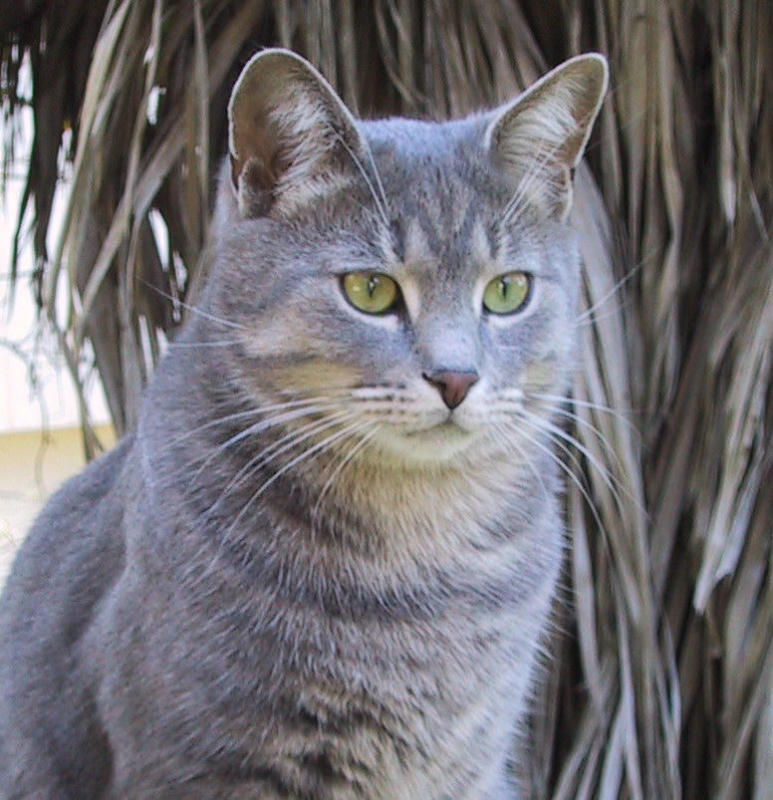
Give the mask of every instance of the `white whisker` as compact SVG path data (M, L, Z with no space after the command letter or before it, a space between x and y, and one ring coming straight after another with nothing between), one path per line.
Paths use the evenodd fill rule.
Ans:
M224 541L228 539L234 529L255 501L277 480L284 474L302 461L314 456L342 438L348 436L363 425L363 420L358 421L340 430L297 455L284 465L255 491L232 522L225 534Z
M545 148L540 148L537 153L537 157L532 167L520 180L513 195L506 205L502 215L502 223L515 223L525 207L529 192L538 180L544 183L551 183L550 178L544 174L544 168L557 151L559 146Z
M591 401L582 400L575 397L568 397L559 395L531 392L530 396L536 399L549 401L557 403L569 403L579 407L609 414L635 430L635 427L631 421L624 416L624 411L633 412L635 409L619 409L615 408Z
M589 431L594 434L597 439L607 452L612 454L615 459L617 467L622 467L615 449L601 430L588 421L577 414L564 407L556 405L546 405L542 407L546 412L552 415L557 415L569 420L576 425L579 431Z
M327 479L321 490L318 498L312 510L310 517L313 525L318 516L324 498L332 486L336 478L341 475L345 467L352 462L354 457L378 432L381 427L380 423L371 421L372 429L366 433L361 438L352 449L348 451L340 461Z
M229 320L224 319L203 310L193 305L186 303L178 297L173 296L144 280L142 282L150 289L166 299L190 312L221 325L239 330L249 330L247 326L240 325Z
M379 171L372 153L368 147L367 153L370 164L373 170L374 175L383 203L385 211L389 211L389 206L383 183ZM387 213L386 223L388 229L389 223L388 214Z
M577 321L575 321L576 328L580 329L592 326L611 318L617 317L625 310L626 306L625 304L620 304L609 309L604 313L599 315L595 313L581 320L580 320L579 316Z
M265 418L247 427L220 444L209 453L190 480L195 481L209 464L230 447L269 428L312 414L321 412L335 407L334 403L319 403L295 408L289 411ZM183 465L186 469L202 459L195 459Z
M622 502L615 486L616 481L612 478L607 469L593 456L589 450L570 434L550 421L523 409L523 414L532 424L536 425L546 432L555 445L563 450L578 470L582 471L582 466L575 455L563 443L575 447L587 459L589 464L594 468L618 503L622 508ZM625 491L624 487L620 486L621 490Z
M167 344L168 349L202 348L211 347L228 347L237 345L243 343L239 340L222 340L220 341L181 342L172 341Z
M256 408L252 408L247 410L239 412L235 412L209 421L173 438L164 444L166 449L189 439L197 434L210 428L218 426L226 423L257 416L262 413L261 409Z
M658 251L654 249L647 254L635 265L604 295L595 303L576 317L575 322L581 322L587 318L592 316L598 321L604 317L594 317L594 312L616 294L629 281L641 270L646 263L657 256Z
M387 211L386 196L385 198L382 185L371 154L370 159L382 195L382 199L379 198L371 180L361 161L353 150L338 132L334 132L331 128L336 140L342 145L364 179L384 224L388 231L390 226Z
M212 509L219 504L222 499L230 493L232 489L247 478L256 473L272 459L293 448L321 431L334 426L342 419L350 415L350 412L344 410L320 420L315 420L287 433L261 450L249 459L231 479L212 506Z
M515 429L511 418L507 424L500 423L495 426L497 431L504 435L510 445L515 448L522 461L528 468L535 477L542 488L544 497L549 497L550 493L539 471L528 456L524 449L520 445L516 436L509 435Z
M527 411L523 411L524 415L530 419L532 425L536 424L549 434L552 441L568 455L577 468L581 470L581 466L570 450L563 445L562 441L576 448L587 460L605 484L620 509L625 508L620 493L621 492L635 505L640 508L638 501L622 483L613 477L609 471L604 467L582 443L558 426L542 418Z
M329 398L323 396L300 400L287 401L282 403L256 407L217 418L194 428L172 439L167 443L167 447L184 441L207 429L248 417L256 416L272 412L311 404L328 402Z
M536 447L553 461L559 468L572 482L577 488L586 502L601 532L606 532L601 517L589 492L580 480L554 452L546 445L538 441L537 436L533 436L529 438L529 443ZM540 428L535 427L533 422L524 418L523 421L530 425L533 432L539 435L542 432Z

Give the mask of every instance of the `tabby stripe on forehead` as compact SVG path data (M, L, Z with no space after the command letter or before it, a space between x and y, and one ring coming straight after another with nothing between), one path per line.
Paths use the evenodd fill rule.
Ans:
M479 262L486 263L494 258L497 247L496 233L487 220L481 218L474 203L470 200L465 204L463 212L458 209L452 220L436 219L423 207L417 208L407 225L407 241L404 248L409 259L412 255L418 259L423 251L424 257L433 256L438 257L449 248L449 239L452 235L455 240L468 243L467 247L462 249L471 254Z

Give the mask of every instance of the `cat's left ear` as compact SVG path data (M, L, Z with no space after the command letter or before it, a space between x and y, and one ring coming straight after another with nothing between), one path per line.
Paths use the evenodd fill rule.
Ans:
M512 180L515 196L522 192L522 200L541 208L552 216L565 219L571 207L572 196L571 175L582 156L607 88L608 70L606 59L598 53L590 53L570 59L549 72L517 98L497 111L486 132L485 145L495 163Z
M231 179L242 217L250 217L289 213L302 206L319 200L329 193L343 188L357 178L357 170L367 169L366 144L358 132L354 118L329 84L309 62L292 52L284 49L268 49L257 54L245 65L233 89L228 108Z

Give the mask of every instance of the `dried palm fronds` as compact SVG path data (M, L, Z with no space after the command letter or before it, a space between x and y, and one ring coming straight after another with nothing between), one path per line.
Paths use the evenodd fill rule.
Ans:
M528 777L534 796L564 798L766 798L773 783L773 434L773 244L773 4L746 0L738 3L635 0L565 3L554 0L375 1L301 0L113 0L88 4L27 2L0 18L0 53L4 98L13 103L20 58L28 52L33 72L36 137L28 184L36 205L36 248L42 271L42 301L76 381L87 364L90 343L118 431L132 427L140 390L159 356L158 331L173 331L203 273L212 173L224 148L224 107L232 79L258 46L281 44L295 48L315 62L359 113L448 116L502 100L568 55L592 48L609 53L614 83L588 158L590 169L579 170L575 217L585 258L584 363L568 415L578 464L566 501L573 543L566 579L570 603L532 729L534 768ZM70 123L76 130L72 191L61 248L53 254L44 249L60 133ZM53 313L56 286L66 279L72 304L64 322Z

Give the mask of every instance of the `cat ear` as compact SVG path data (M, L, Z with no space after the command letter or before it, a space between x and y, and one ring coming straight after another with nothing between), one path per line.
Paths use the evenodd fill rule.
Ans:
M607 89L608 71L606 59L600 54L591 53L571 58L548 73L517 98L497 112L486 133L486 146L496 164L512 178L516 196L543 209L553 216L564 219L570 210L572 197L571 180L572 171L581 159L596 117Z
M272 211L285 213L344 186L353 180L355 165L363 163L362 154L366 146L356 128L355 120L328 83L307 61L287 50L269 49L256 54L243 69L233 89L228 108L231 178L241 214L245 217L266 216Z

